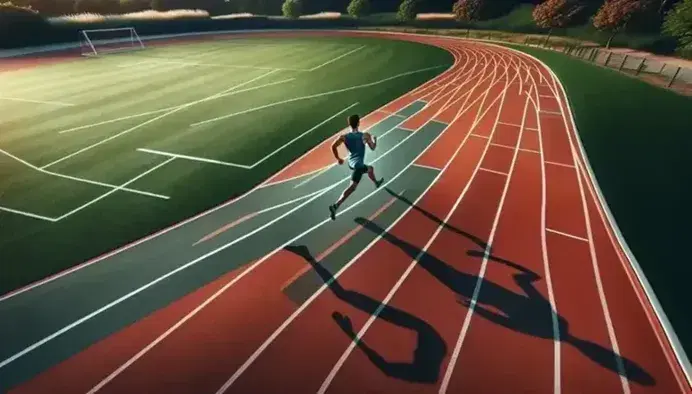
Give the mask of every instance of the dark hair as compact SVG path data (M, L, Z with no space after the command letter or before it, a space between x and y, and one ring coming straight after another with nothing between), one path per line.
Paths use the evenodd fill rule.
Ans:
M351 127L352 128L356 129L359 125L360 121L359 115L355 114L354 115L350 115L348 118L348 123Z

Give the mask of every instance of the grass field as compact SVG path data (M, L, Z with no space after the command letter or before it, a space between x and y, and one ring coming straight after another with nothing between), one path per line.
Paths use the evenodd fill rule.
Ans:
M569 96L581 138L599 184L611 210L629 246L639 262L687 352L692 352L692 320L689 313L689 307L692 297L687 287L692 271L688 256L682 249L689 241L689 220L692 216L688 197L692 192L692 182L690 177L692 140L690 129L692 122L692 99L605 68L595 66L559 53L540 49L512 46L535 56L551 67L562 81Z
M4 111L0 125L0 281L1 294L108 251L238 195L274 173L320 141L344 127L347 113L368 113L445 70L454 62L451 55L441 49L408 42L363 38L304 37L279 39L240 38L151 47L141 51L122 53L0 73L0 102Z

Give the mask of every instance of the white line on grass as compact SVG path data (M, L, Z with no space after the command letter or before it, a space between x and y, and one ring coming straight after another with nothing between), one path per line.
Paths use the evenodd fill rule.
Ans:
M1 206L0 207L0 211L5 211L11 213L29 217L46 221L52 222L56 222L57 220L56 218L48 217L28 212L9 208Z
M81 149L73 153L52 162L42 167L44 169L59 163L91 149L114 139L131 132L156 121L179 111L190 107L194 105L214 99L225 93L230 92L255 81L265 77L277 71L273 70L259 76L250 80L233 86L221 92L215 94L177 107L158 116L136 125L119 133Z
M310 69L308 71L312 72L339 60L345 57L363 49L367 46L364 45L341 55L328 61Z
M169 159L146 171L128 181L124 183L120 186L107 192L96 198L64 214L56 219L57 222L68 217L86 208L99 201L120 190L126 186L133 183L138 180L176 159L174 158L169 158Z
M251 265L235 278L206 300L199 307L192 311L181 320L187 321L238 281L251 272L257 267L287 245L308 234L324 224L330 221L330 219L325 219L287 242ZM184 322L178 322L181 324L176 324L143 349L90 390L87 394L93 394L111 381L129 366L135 362L158 343L163 340L178 327ZM342 213L351 210L377 192L380 189L376 189L366 196L346 208ZM409 163L398 173L386 182L385 186L395 180L408 169L417 158ZM419 157L433 145L443 133L440 133L433 142L424 148L418 156ZM385 154L391 151L401 144L413 135L412 133L385 153ZM338 184L349 178L343 178ZM334 185L327 189L332 189ZM2 363L0 363L0 368L2 367ZM375 161L379 160L378 157Z
M190 66L201 66L223 68L231 68L254 69L261 70L284 71L309 71L304 69L285 68L269 67L257 66L241 65L223 64L217 63L195 62L186 62L173 60L165 58L153 57L151 56L137 55L139 57L145 57L151 59L156 63L165 64L176 64ZM135 57L135 55L131 56Z
M175 269L113 301L36 342L10 357L0 362L0 369L65 333L121 303L148 289L158 283L232 246L270 226L310 203L350 178L346 177L321 190L321 192L308 200L252 231L246 233L230 242L223 245ZM237 281L282 248L277 248L271 253L256 262L236 277ZM411 134L378 157L374 159L373 163L378 161L399 147L415 134ZM356 201L350 206L346 208L343 212L350 210L361 203L381 189L376 189L361 199ZM312 231L331 220L327 218L312 227L299 236L282 246L286 245L303 235ZM384 187L399 177L412 164L410 163L396 175L385 182Z
M192 124L191 126L194 127L213 122L229 118L235 116L275 106L297 101L320 97L373 86L395 79L414 74L432 70L443 67L448 67L445 65L443 66L434 66L399 74L377 81L369 83L331 91L310 95L290 99L272 103L258 107L231 114L221 116Z
M249 165L227 162L199 157L166 152L143 148L137 149L140 151L166 156L179 158L228 166L250 170L254 168L299 139L310 133L359 104L357 101L356 103L352 104L345 108L299 135L294 138L272 152L268 154L253 164Z
M190 160L193 161L203 162L245 169L249 169L253 167L244 165L205 158L193 156L179 154L160 151L151 149L143 148L139 148L136 150L152 154L170 157Z
M53 101L49 101L37 100L19 98L13 97L8 97L4 96L0 98L0 100L12 101L29 103L42 104L57 106L68 107L75 106L76 104Z
M169 197L167 196L129 188L121 188L116 185L100 182L72 176L62 174L40 168L0 148L0 153L1 153L35 170L46 174L89 184L91 184L114 189L119 188L123 191L139 194L162 199L169 199Z
M191 102L151 111L125 116L108 120L86 125L76 127L60 131L58 134L62 134L80 130L117 122L138 117L155 114L175 109L190 104ZM215 95L214 99L225 97L227 97L238 94L280 84L295 80L295 77L283 80L269 83L249 88L239 90L235 90L224 94Z

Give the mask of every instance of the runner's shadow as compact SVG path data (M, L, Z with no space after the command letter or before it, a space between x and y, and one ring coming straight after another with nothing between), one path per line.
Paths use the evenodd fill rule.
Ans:
M417 345L413 355L413 361L409 363L401 362L391 362L386 359L361 339L357 339L357 335L348 317L335 311L332 315L339 327L350 337L372 362L376 366L387 375L395 378L418 383L433 383L437 381L442 362L447 352L446 344L434 328L422 320L406 312L387 305L382 308L382 303L364 294L343 288L328 270L314 258L307 247L303 245L291 245L284 248L301 257L307 261L321 278L336 297L354 307L363 311L369 315L374 315L381 308L377 317L395 325L416 332L417 336Z
M562 342L573 346L590 359L615 373L619 373L618 362L622 362L627 379L643 385L653 385L656 380L636 364L597 344L572 336L569 331L569 323L562 317L555 313L549 302L536 288L534 284L541 276L515 263L492 255L487 258L494 262L506 265L520 271L512 277L525 294L515 293L487 279L483 279L483 284L475 305L475 313L492 322L520 333L550 340L554 340L553 319L557 322L558 331ZM461 303L469 307L479 278L456 269L417 247L393 235L369 220L362 218L355 218L357 223L400 249L413 259L417 259L419 266L429 273L445 286L457 294ZM466 254L472 257L483 258L486 252L470 250ZM426 216L431 217L437 222L443 222L426 211ZM452 229L462 235L466 233L457 229ZM421 208L413 206L417 211L424 212ZM478 238L474 236L471 240L475 242Z

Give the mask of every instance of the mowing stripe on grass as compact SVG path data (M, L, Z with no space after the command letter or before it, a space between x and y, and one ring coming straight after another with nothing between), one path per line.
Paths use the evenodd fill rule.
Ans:
M30 163L0 148L0 153L1 153L37 171L50 175L81 182L110 188L118 188L120 186L77 177L66 175L54 172L37 167ZM169 199L169 197L167 196L129 188L120 188L120 190L152 197L164 199Z
M330 60L310 69L306 71L308 71L312 72L339 60L358 51L359 51L366 47L365 45L364 45L350 51Z
M112 123L143 116L155 114L175 109L189 104L193 102L189 102L183 104L156 110L130 115L86 125L60 131L58 134L62 134ZM295 80L295 78L286 79L253 87L220 94L213 99L232 96L237 94L255 90L288 82ZM212 100L212 98L208 99Z
M402 77L414 74L432 70L444 67L449 67L446 65L438 65L440 66L435 66L407 72L399 74L377 81L365 84L358 85L346 88L305 96L290 99L272 103L258 107L226 115L191 124L192 128L200 125L209 123L252 112L292 102L325 96L372 86L373 86Z
M0 101L1 100L30 103L41 104L66 107L74 106L77 104L68 103L53 101L47 101L27 99L12 97L0 97Z
M42 167L44 169L54 165L91 149L114 139L131 132L181 110L185 109L197 104L218 98L222 94L233 91L240 87L244 86L269 75L277 71L275 69L248 81L235 85L221 92L215 94L177 107L156 117L134 126L119 133L81 149L73 153L56 160Z

